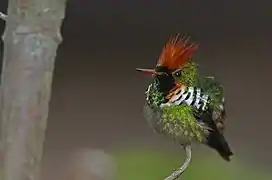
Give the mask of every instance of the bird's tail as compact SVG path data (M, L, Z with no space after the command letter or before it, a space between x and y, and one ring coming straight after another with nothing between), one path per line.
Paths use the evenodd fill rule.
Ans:
M215 149L224 160L229 161L230 161L230 157L234 154L233 153L230 148L228 143L225 138L220 132L216 131L215 132L211 132L208 138L208 144L211 148Z

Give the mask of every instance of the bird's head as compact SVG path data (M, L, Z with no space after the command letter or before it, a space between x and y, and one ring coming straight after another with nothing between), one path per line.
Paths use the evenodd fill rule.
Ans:
M186 36L181 37L178 33L176 36L170 38L170 39L166 44L162 50L161 54L160 54L158 62L155 68L153 69L147 69L137 68L136 70L143 73L151 75L156 79L157 79L164 85L166 89L170 88L172 87L169 87L174 85L172 84L179 83L182 78L184 74L183 70L183 66L192 58L192 56L199 46L199 44L189 43L190 37L186 37Z

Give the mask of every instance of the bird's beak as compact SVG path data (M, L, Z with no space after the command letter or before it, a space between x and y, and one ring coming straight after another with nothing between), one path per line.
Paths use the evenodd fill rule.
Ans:
M136 68L136 71L151 75L159 75L161 74L157 72L153 69L148 69Z

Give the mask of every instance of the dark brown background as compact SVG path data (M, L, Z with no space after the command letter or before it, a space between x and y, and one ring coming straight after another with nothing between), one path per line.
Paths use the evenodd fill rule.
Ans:
M149 78L135 73L135 67L151 67L155 65L157 56L168 37L176 32L187 33L193 36L194 40L203 44L196 56L203 72L217 76L225 86L228 104L229 120L226 135L238 158L244 158L247 163L257 162L261 165L272 165L271 120L271 77L271 59L272 55L271 46L272 34L271 11L272 1L264 0L255 1L235 0L224 1L208 0L204 1L184 0L173 0L169 1L157 0L118 1L104 0L97 1L77 0L69 0L66 19L63 28L64 41L60 47L57 59L47 135L45 146L44 173L54 175L50 178L54 179L68 153L78 147L87 147L109 149L128 142L138 144L153 144L159 147L169 145L173 148L178 148L166 140L153 134L146 124L141 114L145 88L148 84ZM7 6L6 2L1 1L1 10L5 11ZM1 34L4 29L4 23L1 21Z

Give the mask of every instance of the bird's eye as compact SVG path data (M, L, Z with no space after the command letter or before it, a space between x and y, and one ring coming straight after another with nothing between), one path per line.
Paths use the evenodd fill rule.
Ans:
M182 71L180 70L175 71L173 74L175 75L173 76L180 77L182 75Z

